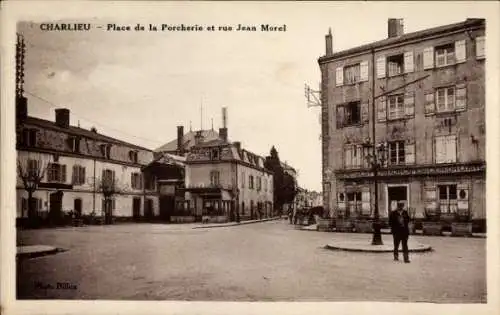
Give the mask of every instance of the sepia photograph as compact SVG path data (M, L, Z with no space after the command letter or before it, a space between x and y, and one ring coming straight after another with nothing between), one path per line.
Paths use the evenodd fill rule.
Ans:
M2 264L12 263L11 302L2 298L2 307L10 314L9 303L75 301L177 302L376 302L486 307L478 309L491 313L498 287L496 257L498 218L488 198L496 199L497 188L489 183L497 175L495 156L498 134L489 133L496 121L498 98L489 78L498 76L498 68L490 67L490 57L498 59L498 18L491 15L498 7L496 3L448 2L343 3L251 2L226 4L211 2L159 2L151 3L124 2L103 4L103 11L84 13L85 2L68 14L19 15L3 33L2 45L12 58L8 72L2 60L2 91L11 96L2 99L2 121L10 121L2 131L2 185L2 225L11 227L2 234Z

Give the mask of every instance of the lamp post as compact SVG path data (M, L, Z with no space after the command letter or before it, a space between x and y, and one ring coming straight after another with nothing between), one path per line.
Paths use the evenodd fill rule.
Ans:
M384 167L386 160L386 155L387 149L385 144L382 143L377 145L373 145L372 148L373 148L372 153L366 156L367 162L368 162L373 173L374 191L375 198L374 205L373 232L372 245L383 245L382 237L381 232L381 227L379 210L378 203L378 173L381 168Z

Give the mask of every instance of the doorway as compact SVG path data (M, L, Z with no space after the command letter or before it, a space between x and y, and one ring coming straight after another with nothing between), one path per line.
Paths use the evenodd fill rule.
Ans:
M136 221L137 220L140 218L141 202L141 198L133 198L133 217Z
M388 213L397 209L398 202L399 203L403 203L404 207L404 209L408 210L409 204L409 195L408 186L406 185L388 185L387 188L387 207Z
M165 221L170 222L171 217L174 212L175 208L175 197L173 196L161 196L159 201L160 211L160 218Z
M54 222L55 223L60 219L62 219L62 204L63 192L61 191L57 191L57 192L50 194L49 200L50 202L49 214L50 220Z
M74 199L74 210L76 218L80 218L82 214L82 199L78 198L76 199Z

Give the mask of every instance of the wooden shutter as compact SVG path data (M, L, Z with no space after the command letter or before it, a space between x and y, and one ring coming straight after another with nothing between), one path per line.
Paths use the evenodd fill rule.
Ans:
M81 184L85 184L86 180L85 179L86 175L85 177L86 173L85 175L85 167L80 167L80 179L81 183L80 181Z
M405 112L405 116L413 116L414 114L414 93L407 93L405 96L404 102Z
M485 36L480 36L475 39L476 47L476 57L477 59L481 59L485 58Z
M362 103L361 106L361 117L362 123L368 123L369 121L369 104L367 103Z
M345 146L344 151L344 164L346 169L351 168L353 163L352 160L352 146Z
M386 59L384 55L383 57L381 57L377 58L376 66L377 70L377 78L384 78L386 75Z
M79 175L78 171L79 173L78 166L76 165L74 165L72 169L72 183L74 184L78 184L78 179Z
M368 65L368 61L364 61L360 63L360 82L368 81L369 71Z
M456 63L462 63L466 61L466 41L464 40L460 40L455 42L455 55Z
M343 84L344 79L343 76L343 67L338 67L340 68L336 68L336 86L342 86Z
M65 183L66 181L66 165L61 165L61 182Z
M435 162L438 163L442 163L446 162L446 151L447 147L446 144L445 137L436 137L434 142L435 144Z
M336 128L339 129L343 127L344 121L344 106L340 105L337 105L336 110Z
M363 215L364 214L370 214L371 212L371 205L370 201L371 197L370 195L370 191L369 187L363 187L362 189L361 196L362 206L361 206Z
M429 92L425 94L425 115L433 115L435 112L435 97L434 92Z
M456 86L456 101L455 105L456 107L456 111L465 111L467 106L467 91L466 86L465 84L461 84Z
M415 142L405 143L405 163L408 164L415 164Z
M460 184L458 185L457 186L457 204L458 212L461 214L467 214L469 211L469 188L467 184Z
M423 62L424 70L434 68L434 48L432 47L428 47L424 49L423 54Z
M386 121L387 117L386 104L386 99L385 97L381 97L378 102L377 107L377 119L379 122L383 122Z
M437 209L437 191L436 186L432 185L434 186L426 186L425 185L424 190L425 210L435 212Z
M414 56L412 51L410 51L404 53L404 69L405 73L413 72L414 70Z
M445 137L445 144L446 150L445 148L446 154L446 162L453 163L457 161L457 151L456 153L457 146L456 139L456 135L452 135Z

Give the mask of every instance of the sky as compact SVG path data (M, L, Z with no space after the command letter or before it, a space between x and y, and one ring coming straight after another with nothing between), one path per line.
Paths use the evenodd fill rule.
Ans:
M320 107L306 107L304 88L305 83L318 90L321 77L317 60L325 51L325 34L332 28L334 52L387 38L387 18L403 18L405 33L486 16L485 6L468 2L442 3L342 3L338 2L298 3L239 3L223 4L203 3L155 3L148 6L124 2L120 6L89 15L85 18L73 18L62 21L47 19L26 21L18 25L18 32L24 35L27 45L25 72L25 88L30 115L51 120L55 119L54 108L69 108L71 113L71 124L87 128L95 126L100 133L152 149L176 138L176 126L183 125L186 131L212 128L212 122L216 131L222 125L221 108L228 107L228 132L230 140L241 142L243 147L265 157L273 145L277 148L280 158L297 169L299 186L313 190L321 191L321 142ZM209 31L191 32L105 31L106 25L114 23L120 25L153 24L219 26L255 25L259 29L261 24L286 25L286 32L267 32ZM42 22L91 23L93 27L90 32L72 32L42 31L38 25Z

